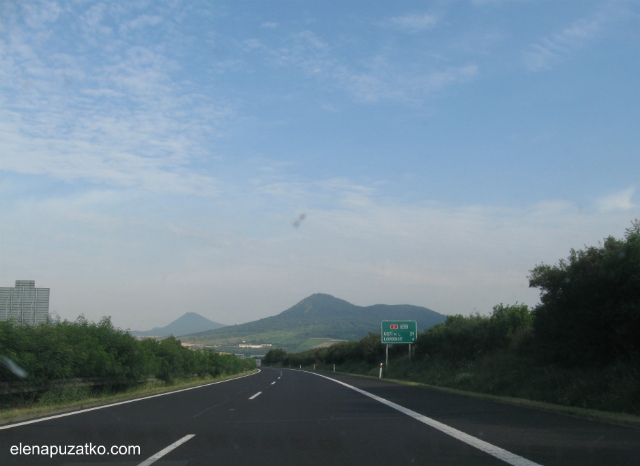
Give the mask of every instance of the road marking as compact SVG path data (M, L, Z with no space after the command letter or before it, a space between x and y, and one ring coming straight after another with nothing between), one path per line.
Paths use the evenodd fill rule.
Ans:
M195 418L203 414L211 409L212 409L227 403L231 401L231 399L227 399L227 400L209 407L197 414L192 417Z
M271 383L271 385L275 385L276 382L275 381Z
M255 375L261 371L259 369L257 372L232 379L225 380L188 388L178 390L129 400L109 404L75 411L36 419L17 423L0 426L0 430L8 429L21 426L69 416L91 411L93 411L116 406L135 402L162 396L169 395L181 392L205 387L217 384L224 383Z
M139 466L146 466L150 465L155 462L159 459L175 449L195 436L195 434L189 434L160 451L138 465Z
M482 451L491 455L513 466L542 466L534 462L465 433L407 408L348 384L317 373L307 372L307 373L321 377L342 385L401 412L415 419Z
M262 392L257 392L257 393L250 397L249 400L252 400L259 396Z

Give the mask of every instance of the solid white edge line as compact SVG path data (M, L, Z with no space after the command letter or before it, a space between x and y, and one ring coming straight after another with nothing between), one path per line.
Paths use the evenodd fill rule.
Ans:
M342 385L401 412L444 433L497 458L513 466L541 466L541 465L489 443L472 436L447 425L404 407L385 399L348 384L314 372L307 372L307 373L321 377Z
M259 396L261 394L262 394L261 390L260 392L258 392L249 398L249 400L252 400Z
M259 373L260 369L258 371L254 373L222 381L214 382L207 384L187 388L139 398L108 404L55 415L7 425L0 426L0 430L3 430L26 425L64 417L83 413L130 403L182 392L205 387L217 384L224 383L255 375Z
M137 466L146 466L150 465L176 448L189 440L195 436L195 434L189 434L182 438L160 451L150 457Z

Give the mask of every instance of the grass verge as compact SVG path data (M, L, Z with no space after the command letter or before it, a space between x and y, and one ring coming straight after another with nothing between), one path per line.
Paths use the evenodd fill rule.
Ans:
M94 395L81 390L75 393L66 393L60 392L49 395L45 394L38 403L25 407L17 407L0 410L0 425L4 425L83 409L160 394L236 378L256 372L256 369L236 374L214 377L210 376L195 379L179 380L168 383L159 381L138 385L117 393L105 393Z
M407 375L395 373L390 377L383 376L382 380L432 390L469 397L482 400L529 408L587 419L621 425L629 427L640 428L640 416L628 413L591 409L523 398L484 393L477 391L467 390L409 380ZM373 368L369 365L360 363L336 367L336 373L374 379L378 379L378 367ZM334 373L332 368L325 365L317 365L317 371ZM302 368L308 370L313 370L313 366Z

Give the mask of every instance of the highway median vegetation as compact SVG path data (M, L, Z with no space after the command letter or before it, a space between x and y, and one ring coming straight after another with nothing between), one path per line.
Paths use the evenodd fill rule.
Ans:
M171 336L158 341L154 339L137 340L125 331L113 327L109 317L105 317L98 323L91 323L81 316L74 322L58 320L36 326L19 324L13 321L0 322L0 356L3 362L0 366L0 411L17 406L55 405L78 401L103 394L115 394L140 385L167 386L180 381L197 379L208 380L212 378L241 373L255 368L255 361L248 359L240 359L233 355L225 355L206 350L194 350L183 347L180 341Z
M449 315L444 322L419 333L410 358L406 345L392 345L389 352L389 367L384 369L384 377L493 395L525 399L573 407L630 414L640 416L640 275L640 223L636 220L623 239L606 238L601 246L571 251L570 256L555 266L538 265L530 272L530 286L541 289L541 303L531 310L526 304L496 305L491 315ZM334 363L337 371L378 376L380 363L385 361L385 349L379 334L371 333L363 339L290 355L281 349L271 349L263 360L264 364L332 370Z

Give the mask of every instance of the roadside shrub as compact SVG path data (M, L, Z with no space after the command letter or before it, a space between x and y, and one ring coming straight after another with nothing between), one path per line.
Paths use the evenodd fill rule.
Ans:
M48 406L73 402L82 400L88 398L91 394L91 388L87 386L77 385L72 385L70 386L60 387L52 389L44 393L39 397L38 402L39 405Z
M567 260L560 260L558 266L539 265L531 271L529 286L541 289L541 303L535 308L533 321L537 351L542 360L569 365L604 365L620 360L636 364L640 362L640 254L640 223L636 219L633 228L628 229L624 240L608 237L600 247L588 247L581 251L572 250Z
M149 377L156 377L166 381L194 375L216 375L237 373L255 367L254 360L241 360L232 355L221 355L214 352L193 350L183 347L180 341L171 336L159 342L153 339L138 341L126 332L113 327L109 317L105 317L97 324L89 322L82 315L74 322L59 320L33 326L19 324L13 321L0 322L0 356L4 356L28 373L23 380L5 364L0 364L0 382L25 382L32 387L49 381L79 378L100 378L102 384L122 387L144 380Z

